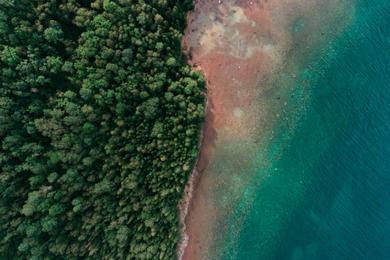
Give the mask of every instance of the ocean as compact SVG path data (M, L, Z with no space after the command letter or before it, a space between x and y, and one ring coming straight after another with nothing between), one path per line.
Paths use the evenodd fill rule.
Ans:
M227 221L230 230L216 243L215 250L220 259L289 259L293 260L310 259L390 259L390 2L383 0L357 0L355 4L355 15L351 22L341 34L331 38L302 65L293 85L295 90L288 99L288 105L292 107L282 115L266 153L257 157L258 161L267 157L270 163L263 167L259 167L251 182L243 193L231 217ZM294 117L294 130L285 122ZM310 95L309 99L301 103L302 95ZM308 90L302 94L302 84ZM259 142L259 150L263 149Z

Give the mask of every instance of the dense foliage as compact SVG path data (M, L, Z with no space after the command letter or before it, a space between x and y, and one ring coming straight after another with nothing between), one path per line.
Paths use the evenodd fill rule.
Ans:
M203 78L184 63L180 50L180 42L187 12L191 6L191 0L0 0L0 246L0 259L67 259L76 258L105 259L174 259L178 235L177 205L197 152L200 126L204 112L202 91L204 86Z

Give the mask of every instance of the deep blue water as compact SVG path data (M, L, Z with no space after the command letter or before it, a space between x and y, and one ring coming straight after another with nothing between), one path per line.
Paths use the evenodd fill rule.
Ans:
M227 237L223 254L223 259L360 259L364 260L377 259L390 259L390 1L374 0L359 0L356 6L356 16L353 22L341 36L332 42L327 50L333 54L325 53L319 54L317 62L304 73L313 75L311 86L311 101L294 134L289 138L287 146L282 155L271 167L277 171L254 192L255 200L238 233ZM237 210L237 214L245 214ZM235 217L231 221L234 226Z

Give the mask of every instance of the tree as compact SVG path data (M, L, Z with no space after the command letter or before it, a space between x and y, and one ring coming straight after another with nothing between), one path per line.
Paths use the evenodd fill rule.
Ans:
M71 0L13 1L0 1L0 177L0 259L117 259L173 259L178 238L178 227L177 205L197 154L199 134L203 112L203 78L186 64L180 52L180 41L190 1L160 1L107 0L103 1Z

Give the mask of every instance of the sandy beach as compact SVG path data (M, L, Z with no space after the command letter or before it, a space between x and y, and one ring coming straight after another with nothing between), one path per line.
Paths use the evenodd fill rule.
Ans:
M184 51L191 58L190 63L203 72L207 81L207 107L199 160L187 186L186 193L181 209L181 218L184 223L183 238L178 250L178 259L199 259L206 258L206 246L210 244L209 237L205 236L207 232L213 229L217 215L213 202L205 195L210 193L209 189L213 180L208 179L210 167L215 157L215 146L227 142L255 140L250 140L260 117L260 109L255 101L259 91L257 87L262 75L271 69L272 56L256 44L248 45L249 41L253 41L254 35L267 33L267 28L254 26L253 22L262 22L264 14L263 10L258 2L251 7L262 11L256 15L247 10L248 15L257 20L249 20L244 12L246 10L234 4L222 4L217 1L198 1L194 11L188 17L188 27L183 41Z

